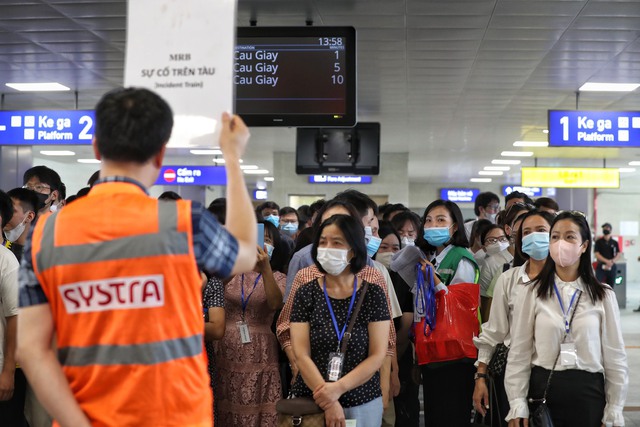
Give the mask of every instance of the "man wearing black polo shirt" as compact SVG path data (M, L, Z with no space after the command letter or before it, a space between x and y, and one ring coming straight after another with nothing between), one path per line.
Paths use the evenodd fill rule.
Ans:
M615 240L611 239L611 234L612 226L608 222L602 225L603 232L603 236L596 241L595 246L595 255L597 259L596 277L600 282L609 284L612 288L615 285L616 271L615 263L619 257L620 253L618 244Z

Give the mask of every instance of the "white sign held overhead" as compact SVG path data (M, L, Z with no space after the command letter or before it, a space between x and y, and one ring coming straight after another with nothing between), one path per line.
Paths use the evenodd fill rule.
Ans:
M124 82L125 86L147 87L160 95L170 104L174 114L174 126L169 147L209 147L217 145L220 127L218 123L222 113L233 109L233 59L235 43L236 0L128 0L128 13L127 47Z

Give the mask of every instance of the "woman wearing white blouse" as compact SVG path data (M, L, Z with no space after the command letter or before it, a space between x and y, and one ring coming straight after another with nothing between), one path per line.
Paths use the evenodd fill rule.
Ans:
M479 350L475 386L473 398L475 409L485 417L488 408L491 412L491 425L495 427L505 425L504 419L509 409L508 401L504 387L504 372L500 375L491 372L491 379L493 383L496 396L489 401L488 380L488 365L499 344L510 345L510 327L512 323L513 307L517 296L527 283L536 278L541 271L544 265L549 252L549 232L555 215L548 213L534 210L522 216L522 223L517 233L515 248L514 267L500 275L495 285L490 312L489 320L482 325L482 331L478 337L474 339L474 343Z
M623 410L628 384L628 369L620 325L618 306L613 289L596 281L591 264L591 235L587 221L582 212L561 212L555 219L550 231L550 255L537 279L518 295L513 309L514 317L511 332L511 344L505 376L505 385L510 404L509 427L528 425L529 409L526 398L539 399L543 397L550 372L554 370L546 396L546 401L556 427L575 427L624 426ZM575 309L575 316L570 320ZM562 343L562 354L559 358Z

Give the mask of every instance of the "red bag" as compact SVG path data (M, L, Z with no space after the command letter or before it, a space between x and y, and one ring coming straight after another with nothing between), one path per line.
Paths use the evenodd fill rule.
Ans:
M448 286L448 292L440 291L435 296L436 303L435 320L435 326L432 330L429 324L425 324L425 317L418 323L414 323L415 348L419 365L470 358L477 359L477 350L472 339L479 334L478 308L479 304L479 285L471 283L460 283Z

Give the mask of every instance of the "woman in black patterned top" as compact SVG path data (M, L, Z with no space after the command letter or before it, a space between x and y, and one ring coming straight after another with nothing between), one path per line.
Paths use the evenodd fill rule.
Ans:
M380 385L379 370L386 354L390 320L385 293L377 284L370 284L357 317L345 355L339 356L340 343L357 300L362 292L362 282L355 274L370 267L366 266L367 255L363 225L348 215L335 215L324 221L317 232L312 249L312 256L317 266L307 267L320 270L324 275L301 286L295 296L291 318L291 343L302 378L298 377L292 391L298 396L313 396L317 404L325 410L326 426L345 426L345 419L355 419L358 426L372 426L381 424L383 408ZM334 376L336 364L342 366L341 373ZM330 372L328 368L330 363L334 366Z
M223 281L215 277L211 277L207 282L203 288L203 309L205 320L205 346L208 358L208 370L210 378L210 384L214 397L214 426L217 417L216 404L216 386L215 382L216 374L215 359L214 340L219 340L224 336L225 328L224 295Z

